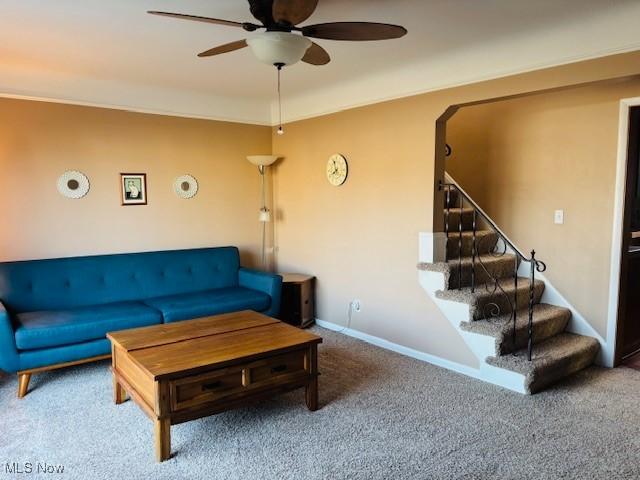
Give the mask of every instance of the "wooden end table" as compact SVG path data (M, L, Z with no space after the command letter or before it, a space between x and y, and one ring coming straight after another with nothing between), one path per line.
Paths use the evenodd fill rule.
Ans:
M306 328L314 324L315 320L315 277L310 275L293 273L281 273L283 279L280 315L280 319L289 324L302 328Z
M307 407L314 412L318 407L318 388L317 345L322 342L322 338L253 311L245 311L193 320L152 326L107 334L112 344L112 367L115 404L121 404L128 396L154 421L156 458L160 462L170 458L170 426L215 414L284 392L304 387Z

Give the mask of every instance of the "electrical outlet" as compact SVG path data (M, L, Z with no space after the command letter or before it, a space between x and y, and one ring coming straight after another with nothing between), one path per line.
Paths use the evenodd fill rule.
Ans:
M554 215L554 223L560 225L564 224L564 210L555 210Z
M356 299L351 302L351 305L354 312L359 313L361 310L361 304L360 300Z

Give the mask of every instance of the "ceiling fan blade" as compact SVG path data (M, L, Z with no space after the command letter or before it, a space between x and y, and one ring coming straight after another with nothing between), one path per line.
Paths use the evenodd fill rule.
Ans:
M302 60L304 62L313 65L319 66L328 64L331 60L329 55L326 50L316 43L312 43L311 47L307 51Z
M273 0L248 0L250 7L250 11L252 15L264 25L267 26L274 24L272 13Z
M407 31L404 27L395 25L379 23L363 22L335 22L305 26L301 29L304 36L332 40L361 41L366 41L383 40L399 38L406 35Z
M215 47L205 51L198 54L198 57L208 57L230 52L241 49L247 47L247 43L246 40L240 40L223 45Z
M285 23L292 25L296 25L308 19L314 12L318 4L318 0L273 0L273 18L276 22Z
M177 13L158 11L148 11L147 13L154 15L180 19L228 26L243 28L248 31L253 31L262 27L257 25L245 22L243 23L215 18L191 15Z

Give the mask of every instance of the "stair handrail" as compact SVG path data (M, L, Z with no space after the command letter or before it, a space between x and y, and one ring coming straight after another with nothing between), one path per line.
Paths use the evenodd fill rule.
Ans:
M488 270L478 255L478 260L485 272L494 282L493 294L499 289L507 300L512 310L511 315L513 326L513 348L515 354L516 346L517 292L519 261L530 263L529 282L528 321L527 330L527 352L528 360L532 361L533 335L533 311L535 287L535 272L544 272L547 268L544 262L535 258L536 253L533 249L529 257L522 252L517 247L486 213L454 179L445 172L446 182L439 180L439 190L446 190L447 196L445 210L445 231L448 240L449 226L449 218L451 207L449 203L451 188L455 189L460 196L460 210L458 230L459 234L458 271L458 290L462 283L462 236L463 226L462 213L465 200L473 209L472 230L473 234L472 241L471 291L475 292L475 275L477 248L476 230L477 226L477 215L478 213L491 228L504 245L503 255L508 247L515 253L516 261L514 272L514 300L511 304L511 299L500 285L498 280ZM493 304L497 309L496 317L500 314L498 304ZM495 251L497 240L491 249ZM448 262L448 252L444 258Z

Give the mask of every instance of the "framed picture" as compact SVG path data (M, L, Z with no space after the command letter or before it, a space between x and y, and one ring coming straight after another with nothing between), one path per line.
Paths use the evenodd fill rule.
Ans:
M146 174L142 173L120 173L121 183L122 205L147 205Z

